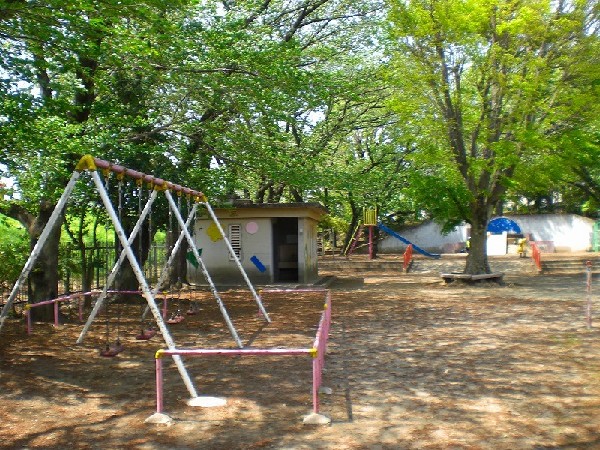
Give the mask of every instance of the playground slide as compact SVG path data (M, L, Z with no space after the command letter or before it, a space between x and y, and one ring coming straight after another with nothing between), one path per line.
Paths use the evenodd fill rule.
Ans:
M408 245L412 245L414 250L428 257L433 258L440 258L440 254L434 254L430 253L423 249L422 249L416 245L389 228L381 223L377 225L379 229L396 238Z

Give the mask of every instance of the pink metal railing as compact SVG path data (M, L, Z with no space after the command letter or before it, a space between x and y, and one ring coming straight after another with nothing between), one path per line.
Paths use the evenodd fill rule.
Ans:
M326 301L323 313L321 317L316 337L312 348L317 352L312 354L313 358L313 413L319 413L319 390L322 384L322 373L325 362L324 360L326 352L331 322L331 294L328 289L326 296Z
M315 339L312 348L270 348L264 349L252 348L230 349L161 349L157 351L155 356L156 370L156 412L160 414L164 411L163 367L162 362L163 357L176 355L189 357L204 356L293 356L311 355L313 359L313 384L312 388L313 408L314 413L319 413L319 392L322 382L322 373L324 366L331 321L331 294L328 289L316 288L309 288L305 289L271 289L261 291L264 293L321 292L325 293L325 299L324 310L321 316Z
M78 317L80 322L83 322L83 300L86 296L99 295L102 291L90 291L86 292L83 292L60 296L54 299L34 303L30 303L25 306L25 313L27 334L32 334L33 326L31 314L31 309L45 305L52 304L54 308L54 326L59 327L59 308L60 302L66 302L74 300L78 300ZM137 295L141 294L141 291L121 291L109 290L107 294Z
M409 244L404 253L403 258L403 272L407 272L409 267L412 260L413 252L413 248L412 244Z
M592 326L592 261L588 260L586 263L586 321L587 327L589 330Z
M535 265L538 271L540 272L542 271L541 258L541 252L537 245L536 244L532 242L530 244L532 251L532 258Z

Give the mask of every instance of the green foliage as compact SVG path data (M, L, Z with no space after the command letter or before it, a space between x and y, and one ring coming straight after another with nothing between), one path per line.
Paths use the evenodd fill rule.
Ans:
M354 221L364 207L377 207L381 218L398 222L433 218L449 227L461 220L484 222L498 203L560 192L573 205L586 202L589 212L600 202L600 170L598 166L598 68L597 9L590 0L573 2L476 0L390 1L311 0L222 2L212 1L53 0L49 2L5 2L0 9L0 172L16 181L0 203L2 211L32 224L44 203L56 201L80 156L88 153L205 192L214 203L238 196L260 201L321 201L331 210L331 227ZM70 240L80 243L101 239L106 216L87 185L77 189L66 213ZM127 186L122 194L124 224L131 228L139 210L137 187ZM157 203L152 226L165 230L169 222L165 203ZM115 205L119 197L115 181L109 180L109 193Z
M576 72L572 51L586 47L589 36L582 34L587 21L591 21L590 2L579 2L570 9L559 9L548 0L541 0L522 3L477 0L451 1L409 1L391 1L390 54L392 58L390 79L398 88L391 105L400 117L416 130L415 137L422 153L421 161L437 171L440 164L450 166L437 181L444 195L433 197L427 210L434 212L439 219L474 221L476 217L485 219L513 185L513 175L520 172L521 163L530 164L553 148L555 129L582 112L570 75ZM444 208L436 202L448 203L448 197L461 201L457 208ZM550 178L542 174L535 181L548 189ZM456 186L462 177L463 188ZM530 172L526 164L523 173ZM429 182L423 188L432 189Z
M29 253L29 242L26 231L14 220L0 214L0 257L4 263L0 267L0 285L7 287L12 285L18 277Z

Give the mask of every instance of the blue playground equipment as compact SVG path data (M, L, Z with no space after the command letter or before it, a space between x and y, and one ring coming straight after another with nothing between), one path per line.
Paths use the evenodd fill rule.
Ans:
M521 230L518 224L514 221L505 217L497 217L488 222L487 231L498 234L504 232L516 234L521 234Z
M388 234L398 239L408 245L412 245L414 250L423 255L432 258L438 259L442 255L438 254L434 254L430 253L414 244L391 229L381 223L376 224L378 228Z

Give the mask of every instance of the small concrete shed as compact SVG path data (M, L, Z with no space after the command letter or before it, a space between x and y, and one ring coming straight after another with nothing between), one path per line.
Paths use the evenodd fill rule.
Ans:
M215 213L251 281L258 284L286 283L311 284L318 280L317 252L317 224L328 211L318 203L257 204L238 202L229 207L215 208ZM230 285L243 284L244 280L217 227L209 216L205 215L196 220L193 237L202 258L214 282L221 285ZM204 284L207 283L200 269L188 263L188 277L191 283Z

